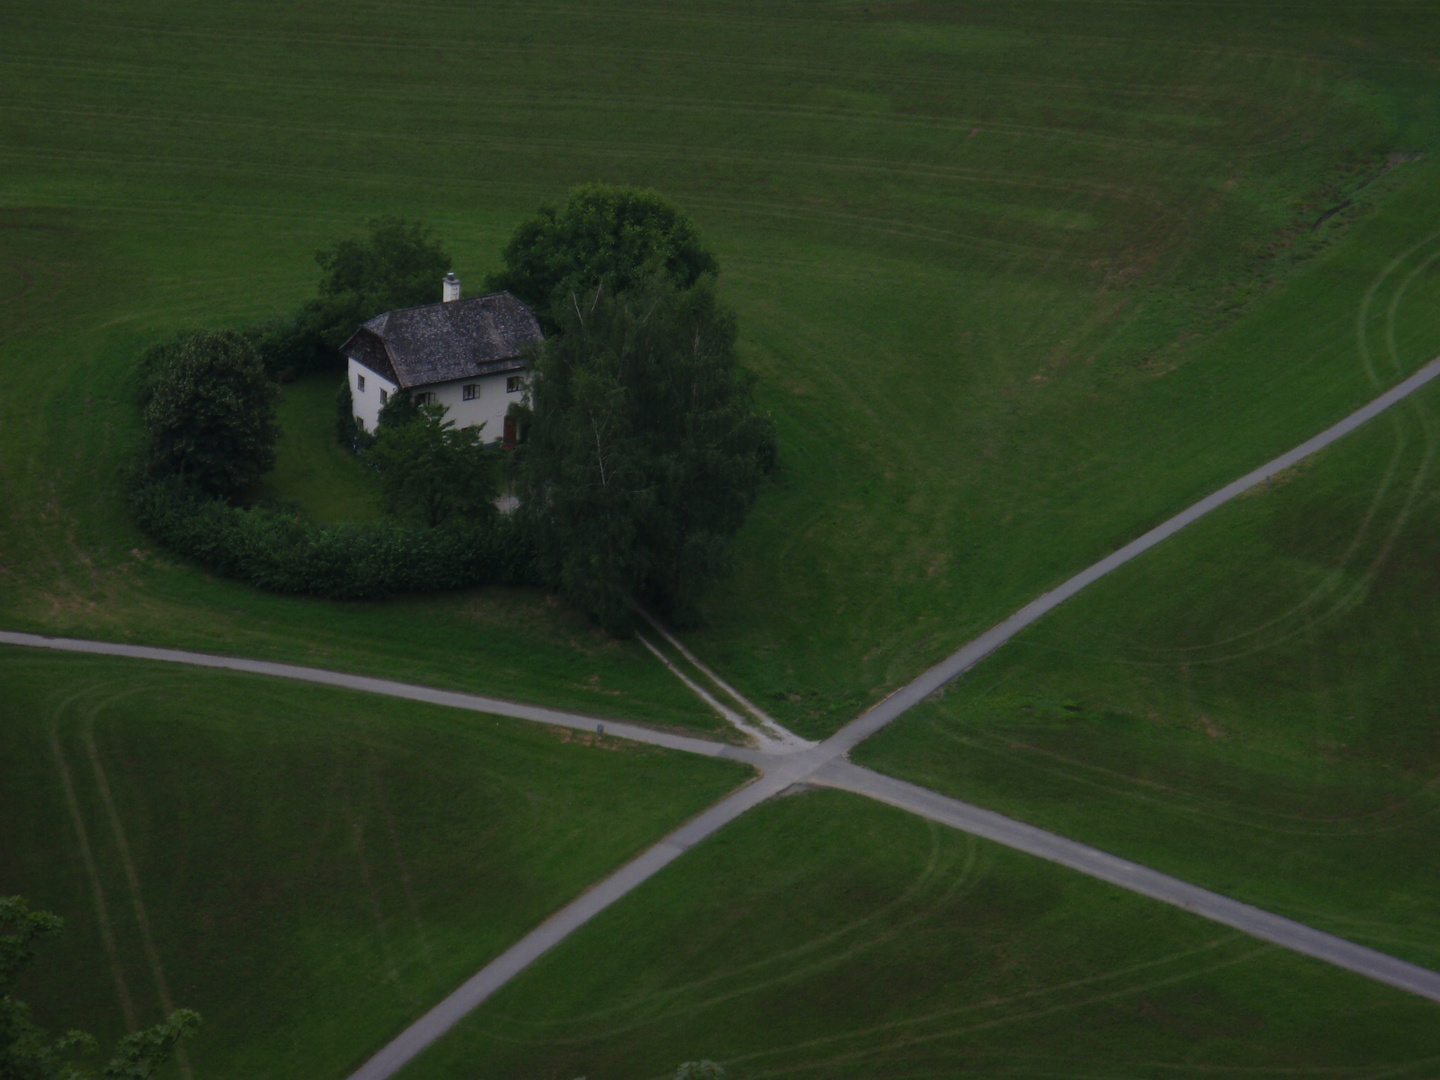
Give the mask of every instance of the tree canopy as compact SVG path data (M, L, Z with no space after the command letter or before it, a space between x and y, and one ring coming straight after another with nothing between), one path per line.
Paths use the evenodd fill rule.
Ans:
M440 301L440 284L453 262L434 237L431 229L418 221L396 216L382 216L368 222L368 237L341 240L317 253L316 260L323 272L316 299L306 304L306 310L326 346L337 349L363 321L383 312Z
M493 501L498 493L495 464L483 445L480 426L456 429L440 405L410 406L406 412L384 411L373 443L364 454L380 471L382 508L388 513L433 527L462 516L474 521L495 515ZM403 400L404 394L395 394L391 401Z
M519 226L502 251L504 268L486 281L491 290L507 289L537 311L553 328L563 321L553 310L571 294L588 294L603 281L614 291L626 292L658 274L680 289L690 288L704 275L718 273L718 261L703 245L699 232L689 218L652 191L632 187L595 184L573 188L563 209L544 208Z
M63 921L49 912L31 910L23 897L0 897L0 1080L90 1080L91 1075L69 1060L72 1053L92 1048L95 1039L83 1032L73 1030L55 1039L32 1021L29 1006L13 997L19 976L37 961L37 943L62 931ZM160 1023L123 1037L100 1075L105 1080L146 1080L171 1057L178 1042L198 1029L200 1016L182 1008Z
M235 330L192 331L148 352L141 365L144 400L143 420L148 437L144 468L151 477L176 476L207 494L233 498L274 466L277 431L273 411L279 389L265 371L255 347L249 338Z
M774 426L753 407L752 378L739 366L735 351L735 316L719 302L708 277L683 288L657 274L626 294L602 286L558 309L562 332L547 340L535 363L528 437L519 452L517 491L522 519L536 545L540 570L550 584L614 633L629 629L629 597L655 604L679 622L693 618L701 593L728 568L726 545L741 524L775 458Z

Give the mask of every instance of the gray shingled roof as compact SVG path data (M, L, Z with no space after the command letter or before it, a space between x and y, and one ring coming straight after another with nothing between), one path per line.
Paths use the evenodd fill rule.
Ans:
M507 291L493 294L388 312L366 322L341 348L341 352L403 388L419 387L463 378L523 368L527 351L544 339L533 312Z

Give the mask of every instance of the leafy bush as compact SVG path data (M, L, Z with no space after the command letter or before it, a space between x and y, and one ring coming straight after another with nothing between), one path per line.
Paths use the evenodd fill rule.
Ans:
M188 332L146 353L141 362L143 418L147 439L143 469L152 478L175 476L213 496L230 497L237 495L274 466L278 429L273 418L278 387L266 373L253 343L243 334L230 330Z
M498 456L483 446L480 427L455 428L453 422L445 419L445 409L437 404L415 408L407 423L397 423L392 412L389 423L382 423L365 456L380 472L381 504L386 513L434 527L461 516L477 521L497 514L493 501L498 494Z
M536 583L532 557L511 521L496 515L480 522L460 521L435 529L409 527L392 521L326 527L307 520L294 510L265 506L243 509L209 497L176 477L139 484L132 493L132 507L140 526L164 546L220 575L274 592L312 595L334 599L377 599L399 593L454 589L487 584L518 585Z
M305 374L334 365L335 352L325 347L321 339L318 321L310 311L303 309L289 316L275 316L242 331L253 343L267 373L280 382L289 382Z

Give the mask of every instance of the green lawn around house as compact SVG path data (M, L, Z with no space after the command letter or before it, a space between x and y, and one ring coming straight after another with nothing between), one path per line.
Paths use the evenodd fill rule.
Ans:
M743 355L780 430L783 470L736 543L736 577L713 597L691 643L743 691L808 736L833 729L984 626L1190 500L1319 429L1440 349L1429 260L1440 235L1440 176L1431 159L1391 161L1435 145L1439 14L1429 5L1025 2L998 7L716 2L555 12L530 6L192 4L67 2L11 15L0 76L0 346L8 382L0 412L0 623L17 628L281 656L680 724L712 722L641 649L602 645L538 597L493 590L356 607L258 595L164 556L133 527L122 484L138 430L130 367L139 348L186 325L227 325L295 308L316 286L315 249L384 212L432 221L473 292L516 222L576 183L595 180L649 184L693 214L722 259L724 292L739 312ZM351 499L341 477L302 464L284 447L280 486ZM1370 363L1355 345L1357 321L1373 336Z
M855 758L867 765L955 795L1432 968L1440 968L1440 884L1433 870L1440 841L1440 641L1439 389L1432 386L1392 413L1208 517L1068 602L949 688L858 748Z
M820 1077L931 1080L969 1075L1020 1080L1159 1080L1177 1077L1430 1077L1440 1059L1440 1006L1256 941L1216 924L853 796L819 790L765 804L691 851L545 956L401 1073L405 1080L585 1076L592 1080L663 1080L681 1061L710 1058L722 1064L729 1080Z
M201 1011L205 1025L186 1051L194 1077L342 1078L440 998L593 882L747 779L744 766L497 718L282 681L149 663L0 647L0 887L65 917L65 934L43 948L41 966L19 988L37 1020L53 1030L87 1027L109 1043L130 1026L158 1021L169 1002Z
M318 374L285 384L277 410L277 420L281 430L275 468L263 480L260 495L269 499L298 504L312 517L324 524L379 520L378 488L373 471L348 449L335 440L336 391L345 376L339 373L332 375Z

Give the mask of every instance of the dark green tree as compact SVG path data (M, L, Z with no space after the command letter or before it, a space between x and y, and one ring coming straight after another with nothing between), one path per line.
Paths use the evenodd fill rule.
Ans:
M453 263L426 225L403 217L385 216L369 220L367 236L339 240L315 254L323 273L316 297L306 302L294 316L271 320L249 330L269 371L283 377L334 366L338 358L335 350L366 320L386 311L440 301L441 282Z
M369 221L369 235L362 239L344 239L317 253L316 260L323 272L317 298L306 305L305 313L323 343L332 350L344 342L363 321L386 311L439 301L442 277L451 270L452 260L435 239L430 228L417 221L395 216L383 216Z
M374 443L364 454L380 471L382 507L389 513L434 527L462 517L472 521L496 514L493 503L498 493L495 460L482 444L481 427L455 428L439 405L426 405L416 408L416 415L407 422L393 422L379 426Z
M552 586L614 633L629 631L631 597L657 606L679 622L693 620L700 595L728 569L727 543L740 527L777 452L773 424L754 407L751 376L737 363L735 316L718 301L710 278L681 289L658 275L625 295L602 287L560 309L563 332L548 339L536 360L528 437L518 452L517 486L522 522L535 543L541 571Z
M564 319L554 311L571 294L588 294L603 281L614 291L627 292L657 274L684 290L705 275L718 273L718 264L690 219L651 190L598 184L573 188L563 209L542 208L537 216L522 223L502 251L504 268L486 281L488 289L506 289L538 311L553 330Z
M38 942L61 932L63 921L49 912L31 910L23 897L0 897L0 1080L91 1080L91 1075L73 1063L71 1054L94 1047L94 1039L80 1030L53 1038L32 1021L28 1006L13 996L19 975L35 963ZM179 1041L197 1030L201 1018L191 1010L180 1009L163 1022L124 1037L100 1075L105 1080L146 1080L171 1057Z
M176 476L207 494L233 498L274 466L277 431L273 409L280 390L266 374L253 343L240 332L223 330L188 332L142 360L143 418L148 438L145 457L146 472L153 478Z
M377 430L400 427L408 424L422 417L420 407L408 392L398 391L391 394L387 402L382 406L377 419Z

